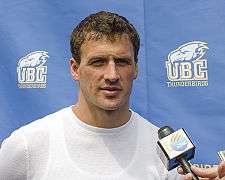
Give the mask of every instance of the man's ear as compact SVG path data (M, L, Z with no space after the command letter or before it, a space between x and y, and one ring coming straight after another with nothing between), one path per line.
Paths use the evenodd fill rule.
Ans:
M77 62L76 62L74 58L71 58L70 61L70 67L72 78L75 80L79 80L79 75L78 70L79 66Z
M134 71L135 69L134 75L134 79L136 79L138 75L138 65L139 64L135 63L135 67Z

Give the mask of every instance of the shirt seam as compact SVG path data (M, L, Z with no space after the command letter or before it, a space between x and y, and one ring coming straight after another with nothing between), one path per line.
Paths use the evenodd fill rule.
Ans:
M28 144L26 139L24 131L23 132L23 129L21 134L24 142L25 152L26 166L26 180L29 180L30 178L29 169L30 167L29 158L30 160L29 155Z

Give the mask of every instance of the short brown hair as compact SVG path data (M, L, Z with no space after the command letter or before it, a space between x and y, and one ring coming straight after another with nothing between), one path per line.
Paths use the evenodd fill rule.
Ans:
M80 52L81 46L84 42L85 41L90 39L99 39L105 36L110 39L112 39L119 35L126 34L128 35L132 43L134 50L134 59L137 64L138 58L138 53L140 45L140 40L138 32L136 30L132 24L124 17L114 13L102 11L97 13L93 14L90 15L83 20L76 26L71 35L70 43L71 51L73 57L79 65L80 63Z

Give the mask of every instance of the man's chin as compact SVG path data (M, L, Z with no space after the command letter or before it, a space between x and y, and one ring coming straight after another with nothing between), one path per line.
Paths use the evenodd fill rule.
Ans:
M117 107L113 106L109 106L101 108L104 109L106 111L115 111L120 109L120 107L116 106Z
M102 105L102 109L106 110L107 111L115 111L121 109L122 105L120 104L108 104L103 106Z
M128 106L128 103L125 103L127 102L123 100L125 99L119 98L115 99L102 99L101 101L97 101L100 103L98 103L99 107L107 111L113 111L120 110L125 108L125 106Z

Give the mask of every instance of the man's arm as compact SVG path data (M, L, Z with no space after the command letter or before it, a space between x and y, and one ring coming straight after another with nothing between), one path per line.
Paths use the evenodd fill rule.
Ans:
M26 180L27 178L27 167L28 155L26 143L23 134L21 134L21 132L16 131L11 134L11 136L4 140L1 146L0 151L0 179L9 180L15 180L13 179L20 180Z

